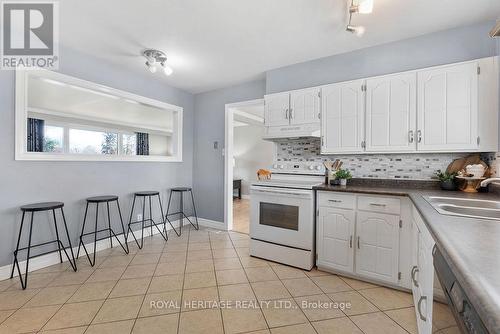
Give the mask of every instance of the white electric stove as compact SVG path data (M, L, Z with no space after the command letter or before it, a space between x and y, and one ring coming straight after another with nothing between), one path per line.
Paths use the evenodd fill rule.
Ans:
M308 270L313 268L315 260L314 238L315 232L314 225L314 194L313 187L320 184L324 181L323 170L307 163L289 163L287 164L275 165L271 179L258 181L252 184L250 191L251 198L250 243L250 255Z

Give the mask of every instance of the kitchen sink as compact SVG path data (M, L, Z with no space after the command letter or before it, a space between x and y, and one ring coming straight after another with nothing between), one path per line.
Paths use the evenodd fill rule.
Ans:
M500 201L480 200L446 197L429 196L424 198L441 214L475 218L483 219L498 220L500 221Z

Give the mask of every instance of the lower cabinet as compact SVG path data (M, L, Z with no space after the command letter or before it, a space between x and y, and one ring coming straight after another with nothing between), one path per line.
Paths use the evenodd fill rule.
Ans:
M434 241L427 230L417 211L413 208L412 219L412 231L413 235L412 256L413 265L410 272L412 285L412 290L415 308L418 330L419 334L432 334L432 320L434 292L434 272L432 251L434 246Z
M399 216L369 212L358 211L357 213L356 226L357 245L356 250L356 271L359 275L363 275L372 278L393 283L398 283L399 261Z
M318 192L317 245L317 266L324 269L328 269L392 284L397 285L400 279L399 260L400 220L399 209L399 199L395 197L390 197L337 194L325 192Z
M317 265L324 266L350 273L354 270L354 255L353 246L355 219L355 215L354 210L324 207L319 210L318 229L318 235L320 235L317 246L318 250L318 256Z

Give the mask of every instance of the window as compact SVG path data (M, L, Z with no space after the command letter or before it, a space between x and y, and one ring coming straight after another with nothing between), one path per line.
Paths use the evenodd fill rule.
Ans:
M64 146L63 148L64 138L64 128L57 126L45 125L44 127L43 150L43 152L62 153L64 152Z
M118 153L118 136L116 133L95 131L76 129L69 129L69 153L76 154L96 154L113 155Z
M137 151L137 135L135 134L122 134L122 149L121 153L125 155L136 155Z

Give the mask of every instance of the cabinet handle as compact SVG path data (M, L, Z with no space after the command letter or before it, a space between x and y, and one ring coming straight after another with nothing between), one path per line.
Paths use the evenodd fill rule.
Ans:
M386 204L376 203L371 203L368 205L372 206L381 207L386 207Z
M417 132L417 141L419 144L422 140L422 132L423 131L419 130Z
M289 110L289 118L292 119L293 119L293 110L291 107Z
M351 249L353 245L352 244L353 240L353 236L351 235L350 237L349 246Z
M335 200L331 199L327 201L335 203L340 203L343 201L339 200Z
M418 309L419 315L421 320L425 322L427 321L427 318L422 314L421 307L422 302L427 300L427 297L425 296L421 296L418 302Z
M285 110L285 118L288 119L289 119L289 118L288 114L289 110L287 107Z
M417 266L414 266L412 269L411 274L411 278L415 287L419 287L419 284L416 278L415 277L416 273L420 271L419 270Z
M408 133L408 139L409 143L413 143L414 141L414 134L413 130L410 130Z
M359 250L360 248L360 238L358 235L357 240L357 246Z

